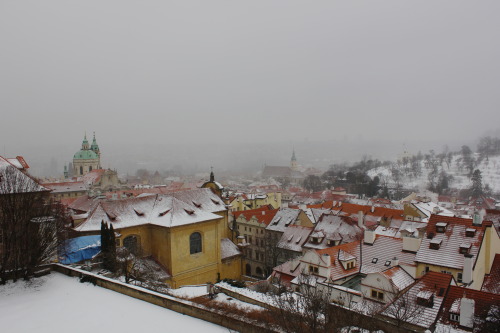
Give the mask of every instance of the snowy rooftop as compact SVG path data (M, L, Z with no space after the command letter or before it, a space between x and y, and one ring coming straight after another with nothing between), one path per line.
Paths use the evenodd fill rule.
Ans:
M147 224L151 224L166 227L173 227L210 220L221 219L220 215L214 214L217 212L225 211L226 209L221 199L209 189L200 189L174 192L170 194L157 195L138 198L132 198L113 201L101 202L90 212L87 220L74 229L77 231L97 231L101 229L101 221L111 224L117 229Z
M290 225L294 224L300 213L300 209L282 208L276 214L266 229L268 230L275 231L284 232L286 227Z

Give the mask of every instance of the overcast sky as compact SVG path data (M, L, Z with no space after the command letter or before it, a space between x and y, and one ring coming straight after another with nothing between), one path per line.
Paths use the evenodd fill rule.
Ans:
M31 153L27 147L36 147L38 153L50 155L54 147L68 146L69 151L78 151L84 132L97 131L100 144L110 147L117 144L185 144L231 142L244 144L277 141L282 143L328 141L358 139L370 141L385 140L402 142L470 140L500 127L500 1L400 1L309 1L159 0L37 1L1 0L0 5L0 130L1 154Z

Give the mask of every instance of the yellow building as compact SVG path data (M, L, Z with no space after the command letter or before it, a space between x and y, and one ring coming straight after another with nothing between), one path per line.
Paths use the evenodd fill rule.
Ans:
M99 234L102 221L112 225L117 235L117 246L123 246L136 254L152 256L167 269L169 276L166 282L173 288L185 285L214 282L218 279L228 278L239 279L241 275L241 254L236 245L230 241L231 233L228 223L228 212L222 200L209 188L181 191L166 195L154 195L99 203L89 214L88 218L74 230L84 234Z
M238 194L229 198L226 202L232 212L258 209L265 206L272 206L273 209L277 209L281 208L282 202L282 196L281 192L276 191L276 192L243 194Z
M430 271L452 274L458 284L477 290L481 289L485 274L489 274L496 253L500 253L500 237L491 222L483 221L477 213L473 219L466 219L436 215L432 215L427 226L427 234L422 240L415 258L417 265L417 278Z

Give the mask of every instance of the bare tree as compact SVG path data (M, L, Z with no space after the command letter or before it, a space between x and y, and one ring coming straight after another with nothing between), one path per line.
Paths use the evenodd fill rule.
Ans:
M44 188L34 179L18 170L13 166L8 166L0 169L0 282L4 283L10 277L16 280L21 277L28 280L38 266L51 260L56 256L57 249L65 237L65 226L70 220L64 208L58 203L51 200L48 190Z
M424 312L426 304L419 304L415 296L409 292L393 292L394 297L390 297L388 304L382 312L382 315L391 318L398 331L406 332L409 325L418 323L419 319Z

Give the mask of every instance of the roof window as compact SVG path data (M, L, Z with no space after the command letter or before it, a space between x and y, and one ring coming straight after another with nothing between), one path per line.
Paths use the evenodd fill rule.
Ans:
M440 222L436 223L436 232L439 233L444 233L446 231L447 223L445 222Z
M390 260L387 260L384 265L385 266L390 266L391 262Z
M471 246L471 244L469 243L462 243L460 246L459 251L461 254L465 254L469 253Z
M378 258L373 258L371 262L375 264L378 262Z
M433 302L434 300L434 293L430 291L420 291L417 295L417 304L427 307L432 308L434 304Z
M440 239L432 239L429 245L430 250L431 249L438 250L440 247L442 240Z
M165 215L171 210L169 209L168 209L164 211L159 213L159 215L160 217Z
M475 235L476 229L472 228L467 228L466 231L466 237L474 237Z

